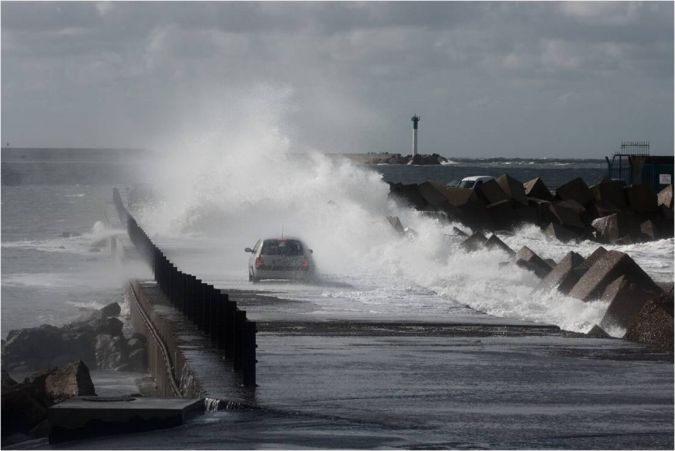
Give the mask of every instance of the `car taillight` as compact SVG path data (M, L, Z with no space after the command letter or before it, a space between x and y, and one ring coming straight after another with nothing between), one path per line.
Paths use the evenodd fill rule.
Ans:
M309 268L309 263L308 259L304 259L301 265L301 269L304 270L308 270Z
M259 256L258 256L255 261L255 266L257 269L264 268L264 263L261 257Z

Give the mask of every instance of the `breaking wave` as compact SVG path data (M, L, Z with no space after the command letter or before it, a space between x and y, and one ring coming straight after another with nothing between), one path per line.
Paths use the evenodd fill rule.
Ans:
M498 251L463 252L452 230L453 224L441 223L388 199L388 186L379 174L345 160L327 158L316 150L298 157L292 142L282 131L284 114L291 108L292 92L265 87L238 98L229 98L205 109L206 113L191 111L180 136L168 135L156 147L162 149L152 179L158 197L138 211L139 219L153 236L168 243L188 238L206 241L211 258L191 269L198 272L228 271L245 277L246 255L241 251L261 237L280 235L299 236L313 248L318 268L332 280L349 281L351 288L322 289L317 293L329 308L384 315L427 309L431 314L452 316L462 304L493 316L555 324L565 329L584 332L600 321L607 307L599 302L585 303L556 293L539 293L534 291L539 281L533 274L514 266L502 266L509 256ZM598 245L588 242L573 246L547 240L537 227L525 227L502 239L516 250L525 244L545 258L560 260L570 249L588 256ZM652 260L648 267L672 274L673 242L630 249L642 263ZM388 215L399 217L404 225L414 230L414 238L400 237L384 218ZM341 304L331 303L331 299L339 299Z

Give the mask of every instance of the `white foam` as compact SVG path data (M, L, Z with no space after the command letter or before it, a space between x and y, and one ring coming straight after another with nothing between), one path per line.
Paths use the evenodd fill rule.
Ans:
M388 199L388 186L378 174L343 159L330 159L315 151L297 157L289 139L280 131L288 92L253 92L245 99L229 99L206 108L208 114L192 111L180 136L164 136L161 161L155 174L149 174L161 196L154 204L146 205L137 215L152 237L170 248L187 239L206 242L196 258L183 257L192 271L218 279L223 274L240 274L239 283L245 283L247 255L241 251L261 237L284 233L302 237L314 251L314 256L321 271L331 279L351 283L354 288L307 288L274 284L263 289L287 291L289 296L300 299L311 296L327 311L345 311L397 315L419 311L451 318L463 304L495 316L557 324L567 330L586 331L601 319L607 306L597 302L586 303L555 293L533 293L539 280L531 273L514 266L499 266L509 258L499 251L462 252L457 239L447 238L455 224L443 224ZM571 249L588 256L598 245L593 243L566 244L548 240L537 227L529 226L501 239L516 250L526 245L545 258L561 259ZM624 249L647 269L672 279L673 239ZM387 215L399 216L403 224L415 230L415 239L399 237L383 217Z

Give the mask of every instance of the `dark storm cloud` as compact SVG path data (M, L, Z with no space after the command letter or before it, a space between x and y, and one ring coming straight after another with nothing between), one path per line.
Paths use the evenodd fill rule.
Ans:
M166 112L199 107L197 99L264 83L292 92L284 126L298 148L311 147L331 151L408 151L409 116L415 111L422 114L421 144L425 151L459 155L541 155L599 156L612 150L622 138L650 139L664 151L672 152L673 46L673 3L503 3L435 2L295 3L275 2L15 3L2 2L2 138L23 145L97 145L144 146L168 123ZM40 129L28 126L37 120Z

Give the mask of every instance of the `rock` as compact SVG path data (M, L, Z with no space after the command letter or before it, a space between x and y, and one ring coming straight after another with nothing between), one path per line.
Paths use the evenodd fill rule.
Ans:
M550 290L557 286L558 290L566 295L588 269L583 266L584 258L571 250L543 279L538 287L541 290Z
M121 308L119 304L116 302L114 302L107 305L100 309L101 316L104 317L110 317L119 316L121 312Z
M409 184L407 185L394 183L390 185L390 197L398 199L420 211L425 209L428 204L419 192L419 186L416 184Z
M541 178L539 177L528 181L523 184L524 190L526 197L531 198L535 198L543 200L552 201L553 197L550 191L546 186Z
M512 203L510 200L506 199L501 201L490 204L485 207L491 221L497 229L504 228L509 229L517 220L517 218L513 212Z
M645 344L658 351L673 353L673 291L672 287L667 293L646 302L633 322L628 328L624 338L633 341Z
M549 206L550 211L557 220L559 224L569 227L578 229L582 230L586 227L580 216L574 209L567 207L561 203L551 203Z
M47 412L47 408L34 397L32 387L27 384L14 384L7 386L3 385L2 389L1 404L2 415L1 417L3 444L3 448L5 448L5 437L18 433L28 434L35 426L46 418Z
M660 235L655 225L650 219L640 224L640 232L644 235L647 240L654 240L658 239Z
M497 177L496 181L500 188L505 193L507 197L519 205L523 206L527 206L528 202L522 182L515 179L506 174Z
M625 184L621 181L613 181L605 179L599 183L589 187L595 199L597 204L604 205L608 205L607 209L611 207L621 210L626 209L626 204L624 192L624 188Z
M487 238L483 234L479 232L475 232L468 238L461 243L461 246L468 252L475 251L483 247L487 241Z
M553 269L550 265L531 250L525 246L519 250L515 257L516 265L534 272L540 278L544 277Z
M639 285L630 282L626 276L622 275L610 283L604 291L601 300L610 304L600 324L605 329L613 326L617 326L625 329L630 325L645 303L654 296L654 292L646 291L642 289Z
M660 289L646 273L626 254L618 251L613 250L606 252L599 257L574 286L568 295L584 301L600 298L606 287L613 281L621 275L625 275L629 281L635 283L645 290L657 293L661 291Z
M498 202L509 200L508 196L504 192L501 188L499 184L494 180L489 180L484 182L477 187L476 190L479 195L484 201L485 204L492 204Z
M108 334L113 336L117 336L122 334L123 324L119 319L111 317L107 318L103 318L95 322L95 332L98 334Z
M515 251L514 251L496 235L492 234L488 240L484 243L487 248L493 249L497 248L504 251L511 256L515 255Z
M130 352L136 349L144 348L147 342L146 337L141 334L135 333L127 342L126 347Z
M453 226L453 231L455 235L464 237L468 237L469 235L465 232L455 226Z
M77 329L67 328L59 328L48 325L37 327L10 331L7 342L3 349L3 365L10 370L15 369L19 366L23 366L27 371L63 364L73 360L80 359L90 364L95 364L94 347L94 335L92 330L88 328Z
M96 345L96 363L98 368L105 369L112 369L117 367L125 362L128 354L128 351L126 347L126 342L122 336L116 336L114 337L108 334L102 334L97 336Z
M386 218L389 223L394 229L395 231L401 235L405 235L405 230L401 223L399 218L397 217L399 216L386 216Z
M540 225L545 225L551 222L559 222L557 218L553 214L550 207L552 202L534 198L528 198L529 206L536 211L537 218L536 223Z
M577 240L580 236L576 233L559 224L551 222L544 230L544 234L550 238L555 239L562 242L567 242L573 240Z
M673 185L668 185L658 192L657 199L657 205L661 206L662 205L668 208L673 209Z
M610 338L612 337L599 326L595 324L591 329L586 335L591 338Z
M591 267L595 262L606 254L607 250L604 247L600 246L598 248L585 259L584 264L587 268L587 269Z
M573 200L582 205L586 205L590 203L594 200L594 196L582 178L578 177L562 185L556 189L556 196L563 200Z
M640 213L651 212L658 210L657 197L650 186L646 184L642 184L638 185L634 185L624 188L624 191L628 206L632 211Z
M539 217L538 219L537 209L527 206L526 207L522 207L514 209L514 215L518 223L534 224L538 223Z
M29 377L26 382L32 386L35 397L45 405L49 405L78 396L96 396L94 385L91 379L88 367L81 361L76 361L60 368L55 368L37 373Z
M440 182L431 181L427 181L419 185L418 189L420 194L426 203L434 208L443 210L447 208L448 204L448 199L446 191L448 187ZM475 196L475 194L472 190L457 188L454 189L462 191L456 191L455 196L461 196L463 200L467 201L472 195ZM460 202L457 204L461 204L461 200Z
M614 214L596 219L590 224L595 231L596 237L599 241L607 243L613 242L625 233L625 227L619 227L619 214Z

